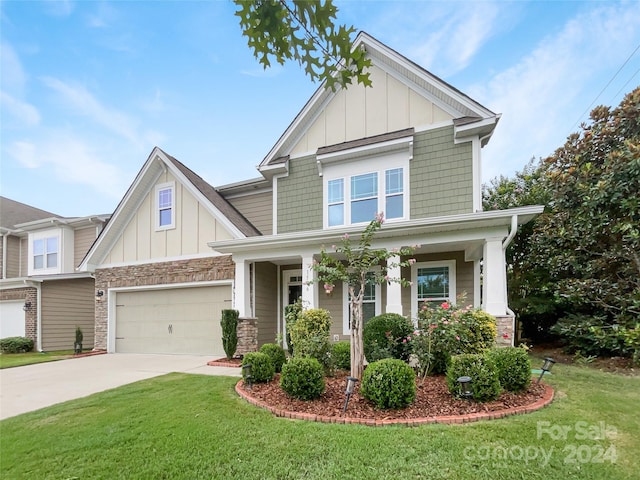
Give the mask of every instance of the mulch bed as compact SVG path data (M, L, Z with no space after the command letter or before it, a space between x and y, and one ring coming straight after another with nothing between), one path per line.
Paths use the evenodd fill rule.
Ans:
M547 397L550 402L552 392L542 384L537 384L534 380L527 391L519 393L503 392L497 400L484 403L479 403L468 400L457 399L449 393L444 376L427 377L424 381L417 380L417 393L415 402L407 408L398 410L379 410L360 396L358 384L350 399L346 413L342 413L345 401L346 372L326 379L326 391L318 400L304 401L291 398L279 387L279 375L269 383L254 384L250 391L241 381L236 388L244 397L272 410L281 410L280 414L284 412L295 412L302 415L290 418L330 417L379 421L410 421L416 419L424 420L434 417L462 416L468 421L473 418L497 418L504 415L491 415L499 412L518 413L530 410L525 407L535 404L539 404L538 408L545 405L541 401ZM327 422L327 418L317 418Z
M241 367L242 362L242 358L236 357L229 359L224 357L218 359L207 362L207 365L212 366L237 367Z

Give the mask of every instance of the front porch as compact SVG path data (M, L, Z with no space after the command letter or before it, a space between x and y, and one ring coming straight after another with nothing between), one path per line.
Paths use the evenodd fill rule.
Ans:
M533 206L504 211L484 212L383 225L371 247L390 250L415 245L415 263L412 267L389 269L389 277L404 278L413 283L409 288L396 283L380 285L366 292L365 310L369 316L385 313L398 313L415 320L422 302L456 302L462 294L466 305L480 307L498 318L498 344L509 345L513 344L514 316L507 304L505 251L519 225L525 223L538 212ZM349 339L348 300L345 287L337 284L329 295L317 282L312 266L323 246L329 253L345 234L358 239L363 227L249 238L209 243L210 247L219 253L232 255L235 266L233 305L240 313L240 317L257 318L257 345L286 338L284 308L301 296L304 308L323 308L329 311L333 320L331 339L336 341ZM438 288L431 288L435 278Z

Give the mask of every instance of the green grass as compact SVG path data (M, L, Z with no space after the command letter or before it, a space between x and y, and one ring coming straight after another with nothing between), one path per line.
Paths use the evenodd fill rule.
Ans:
M70 358L73 354L73 350L65 350L67 351L45 352L34 352L10 354L6 353L0 353L0 369L22 366L33 364L60 360Z
M172 373L12 418L0 422L0 479L321 479L589 479L635 479L640 469L640 411L640 377L626 377L573 366L557 365L548 381L557 389L554 404L535 413L462 425L429 425L413 428L395 426L382 428L303 422L276 418L238 398L233 389L237 379ZM617 432L615 436L592 439L602 425ZM542 460L542 448L550 460ZM572 429L564 435L558 433L567 428Z

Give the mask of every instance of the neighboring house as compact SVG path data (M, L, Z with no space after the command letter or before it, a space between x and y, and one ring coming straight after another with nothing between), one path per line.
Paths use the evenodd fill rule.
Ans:
M423 303L455 302L458 295L466 293L465 302L484 309L499 318L499 342L512 343L514 317L507 304L505 250L519 226L543 210L538 206L483 213L481 199L481 148L489 141L500 116L363 32L353 48L364 48L372 62L372 89L354 85L334 92L321 86L259 164L260 178L213 188L184 165L158 148L154 149L106 227L81 264L81 270L95 273L96 288L105 292L96 302L96 348L116 352L157 352L223 354L219 321L221 309L235 307L254 329L255 345L273 341L285 332L283 308L301 296L306 308L327 308L333 317L332 339L349 338L347 290L339 284L329 296L313 280L312 264L322 248L337 244L345 233L357 237L377 212L384 212L386 220L373 245L390 249L418 244L413 267L390 271L392 277L402 276L413 282L410 288L394 284L370 287L365 294L365 316L394 311L415 319Z
M74 347L76 325L83 329L83 346L94 346L95 299L94 279L89 272L78 273L75 269L98 236L109 216L101 215L87 217L67 218L0 196L1 271L0 286L0 338L15 336L25 336L34 340L35 349L39 351L70 350Z

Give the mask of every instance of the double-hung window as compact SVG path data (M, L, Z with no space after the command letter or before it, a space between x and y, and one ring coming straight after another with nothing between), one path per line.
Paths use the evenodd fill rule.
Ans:
M156 229L159 230L174 228L175 226L175 184L172 181L171 183L163 184L156 186Z
M362 308L363 320L363 326L370 319L377 315L381 314L381 285L374 282L374 273L372 272L367 274L368 281L365 285L363 297L363 304ZM344 298L344 305L343 318L345 319L342 332L346 335L350 334L350 326L351 314L350 303L351 297L349 293L348 285L344 282L343 286ZM360 289L358 287L355 294L359 293Z
M412 268L412 312L413 316L417 316L417 312L425 305L431 307L439 305L445 302L450 303L455 303L456 295L456 264L454 259L449 261L431 262L416 263Z
M367 223L374 219L377 213L383 212L386 220L401 219L405 218L406 205L405 178L406 171L404 167L386 169L328 179L326 183L326 226L331 227Z
M32 268L35 270L54 269L58 267L58 259L59 247L58 236L52 237L33 239L32 252L33 252L32 259Z

